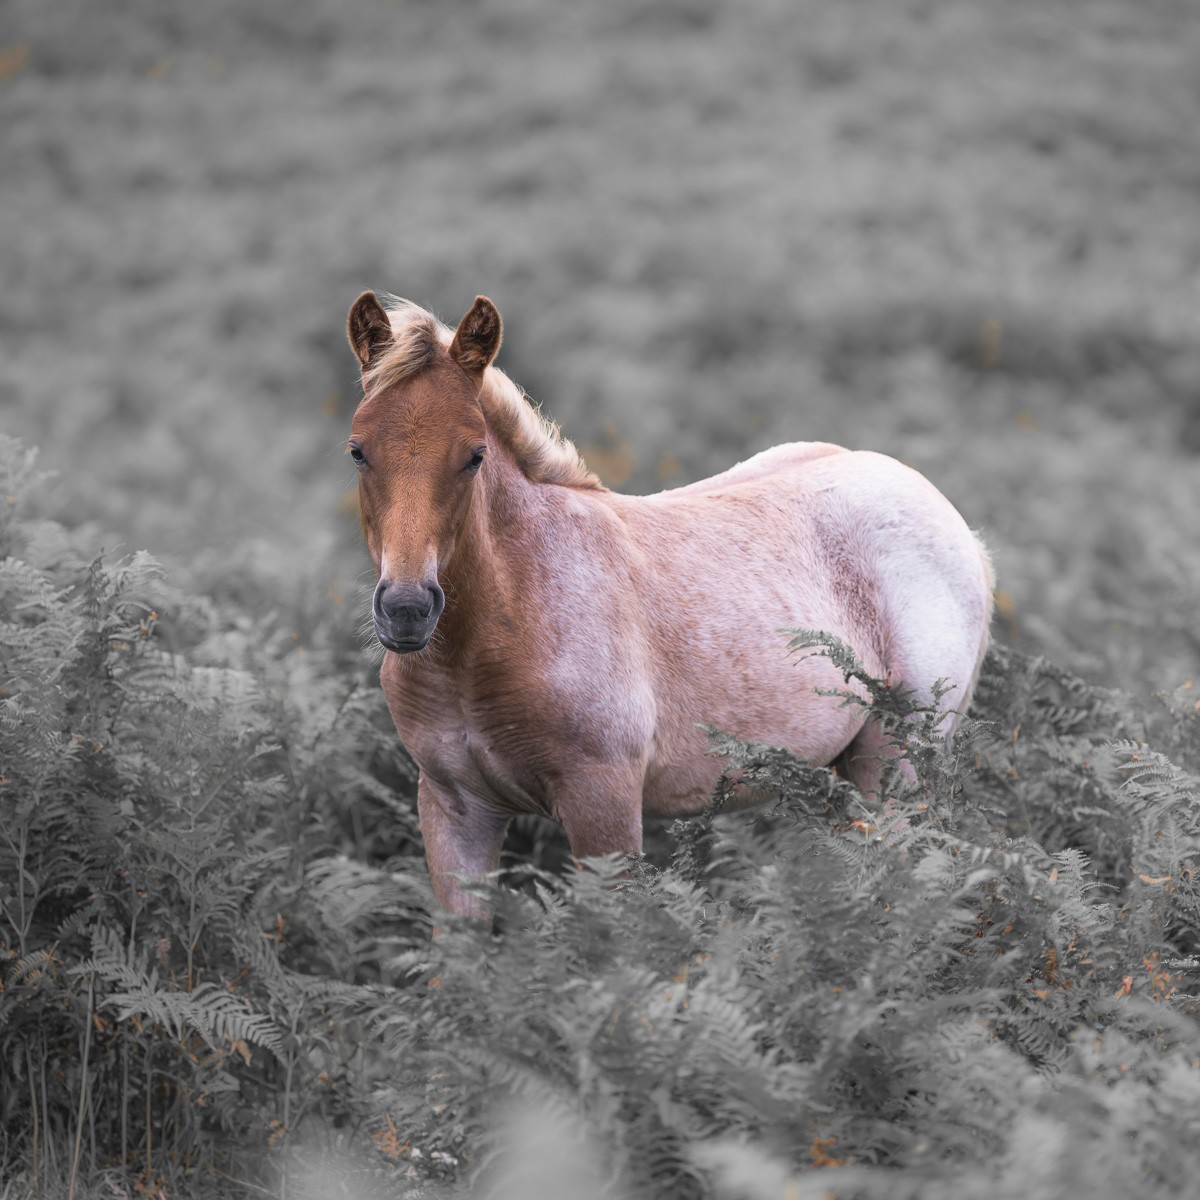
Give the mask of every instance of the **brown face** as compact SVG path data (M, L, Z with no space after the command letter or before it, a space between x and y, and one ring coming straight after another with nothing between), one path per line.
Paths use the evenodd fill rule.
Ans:
M376 634L386 649L400 654L419 651L429 644L446 601L438 576L454 552L469 511L473 491L486 454L486 425L478 398L483 374L500 341L499 314L482 297L464 319L449 348L436 344L426 362L409 377L371 391L372 373L393 342L387 318L372 293L365 293L350 311L350 339L363 365L367 393L354 416L348 450L358 469L360 509L365 539L379 577L373 596L372 615ZM481 323L491 342L480 354L478 333Z
M473 486L486 452L486 427L472 381L449 360L430 368L410 382L364 400L354 418L348 450L359 472L360 510L367 546L379 575L371 607L376 634L386 648L400 654L420 650L428 644L445 603L438 572L452 555L469 507Z

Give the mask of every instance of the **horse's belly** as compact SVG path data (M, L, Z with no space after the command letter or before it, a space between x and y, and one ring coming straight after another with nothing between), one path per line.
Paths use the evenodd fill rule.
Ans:
M827 659L811 670L795 668L789 678L767 681L740 694L697 697L695 711L704 715L697 720L723 733L748 741L782 747L806 762L826 766L841 754L864 725L864 710L854 703L842 706L839 698L819 695L817 688L845 688L840 675L830 680L826 675ZM699 812L708 805L728 760L714 754L708 734L693 722L680 722L675 728L659 730L655 754L647 769L643 794L643 812L649 816L678 816Z

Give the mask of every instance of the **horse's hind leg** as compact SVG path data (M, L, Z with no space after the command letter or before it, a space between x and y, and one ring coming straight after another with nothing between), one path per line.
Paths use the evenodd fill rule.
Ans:
M960 715L968 708L988 644L987 627L991 606L983 601L983 613L970 615L947 587L941 596L927 594L919 613L921 618L912 629L892 629L888 647L887 676L892 685L901 684L912 691L918 704L933 706L937 681L945 680L951 688L935 701L941 714L937 731L949 742ZM898 769L907 780L915 781L914 769L906 758L902 732L898 740L886 734L877 718L870 718L841 756L847 774L868 801L878 800L882 778L890 762L899 758Z
M871 717L841 755L839 762L846 775L858 788L864 799L871 803L878 802L882 779L889 762L901 756L905 749L884 732L877 718ZM902 758L898 768L909 781L915 781L915 774L907 760Z

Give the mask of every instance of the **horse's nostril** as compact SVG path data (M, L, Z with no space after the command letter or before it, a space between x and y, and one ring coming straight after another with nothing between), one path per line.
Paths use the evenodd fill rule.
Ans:
M442 591L437 585L414 585L396 584L381 580L376 589L373 598L373 609L376 617L394 625L420 625L429 621L435 613L439 614L444 603Z

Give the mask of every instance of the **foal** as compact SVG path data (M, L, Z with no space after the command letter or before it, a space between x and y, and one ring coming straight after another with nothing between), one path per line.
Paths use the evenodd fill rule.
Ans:
M813 763L827 764L844 754L850 776L866 796L876 794L884 759L900 751L861 710L817 693L844 683L826 657L792 658L781 630L799 626L827 631L850 645L873 675L903 684L930 702L939 678L955 685L939 699L947 734L969 701L988 641L993 579L986 552L953 507L925 478L887 456L820 443L780 445L705 481L648 497L609 492L493 362L501 341L501 317L490 300L480 296L454 332L405 301L386 308L368 291L350 308L348 337L361 365L364 397L354 416L348 450L358 469L362 526L378 578L372 601L373 628L386 651L380 678L398 732L419 767L418 809L435 895L450 910L483 915L482 905L461 884L496 869L507 822L516 813L540 813L563 824L575 857L642 850L642 816L695 814L707 805L722 771L700 726L712 725L743 738L784 746Z

